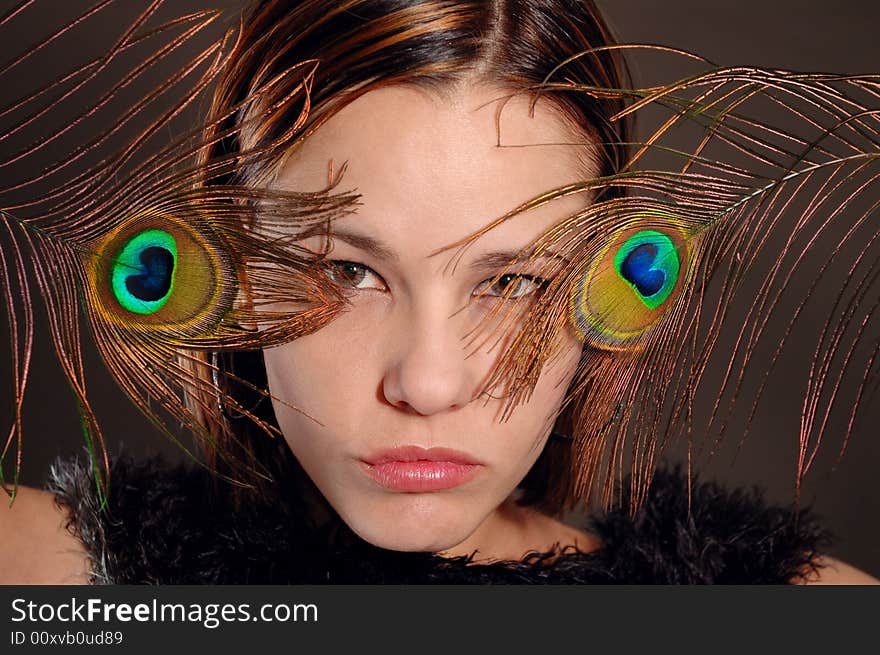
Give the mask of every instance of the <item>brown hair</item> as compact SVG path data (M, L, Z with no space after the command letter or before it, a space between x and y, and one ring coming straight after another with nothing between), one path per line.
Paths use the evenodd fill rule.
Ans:
M224 155L279 139L291 144L314 131L339 109L370 90L396 84L410 84L439 92L465 80L485 81L514 91L538 89L559 64L576 54L593 51L564 64L550 79L589 87L628 89L628 72L617 50L606 48L615 42L592 0L264 0L255 4L242 22L242 29L228 66L219 83L212 116L229 116L217 133L238 134L232 125L246 116L260 119L240 130L240 136L230 136L215 146ZM594 97L582 91L542 89L542 95L547 97L570 125L596 144L592 150L584 146L600 175L612 175L626 160L627 122L609 119L623 108L619 98ZM577 501L572 497L571 440L552 438L522 484L523 501L555 514ZM232 423L214 434L237 434L238 444L220 443L220 447L259 465L275 480L304 477L283 439L269 439L251 420L226 417ZM258 386L266 385L261 353L226 353L218 362L223 369ZM255 415L276 426L270 403L253 394L248 401L246 387L229 390L243 407L255 407ZM285 153L279 149L276 161L264 159L240 169L241 182L261 179ZM278 488L260 479L252 480L256 489L276 495ZM567 410L557 421L558 433L571 434ZM290 93L295 86L307 79L308 93ZM245 109L233 113L231 108L245 103Z

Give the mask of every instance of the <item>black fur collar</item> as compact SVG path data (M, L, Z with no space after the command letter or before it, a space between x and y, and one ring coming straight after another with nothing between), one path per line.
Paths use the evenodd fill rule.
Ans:
M727 492L714 483L695 483L688 516L686 478L678 471L661 471L656 475L647 503L634 518L616 510L593 516L588 529L597 535L604 546L590 554L567 552L549 566L541 561L550 555L537 555L525 561L469 566L466 558L446 559L425 553L402 553L377 549L344 529L333 537L309 529L297 503L251 506L236 512L208 492L208 476L202 469L164 467L157 460L141 464L119 459L113 465L108 509L101 511L89 467L76 460L58 460L51 470L49 488L70 512L69 528L84 542L92 562L93 584L395 584L418 583L473 584L541 583L546 584L699 584L703 583L778 584L796 580L802 573L815 568L819 549L828 545L828 537L805 510L797 514L785 509L765 505L758 490Z

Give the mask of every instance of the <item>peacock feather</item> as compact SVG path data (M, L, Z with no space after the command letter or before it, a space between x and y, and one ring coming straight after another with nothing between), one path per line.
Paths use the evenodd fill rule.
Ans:
M108 459L103 437L87 393L81 344L85 325L110 373L135 404L173 439L169 426L184 425L212 444L219 435L205 430L202 417L218 410L191 402L195 391L220 395L227 382L222 374L197 377L195 367L211 367L196 353L277 343L318 328L340 308L344 300L321 274L320 256L278 236L278 225L309 227L349 210L355 196L328 192L303 194L262 191L236 181L238 169L267 162L275 153L276 142L260 150L242 150L235 157L211 154L212 146L254 125L243 120L233 129L219 127L226 116L213 117L213 122L183 129L174 121L206 100L234 45L235 28L220 25L221 11L203 11L165 19L166 3L154 0L131 12L135 5L105 0L66 21L36 45L29 44L0 68L0 78L20 80L30 61L44 51L64 62L65 37L87 22L107 20L120 10L129 16L109 50L29 90L0 109L0 142L9 153L0 162L0 224L4 238L0 255L0 282L12 345L13 421L4 439L0 463L15 454L13 490L18 480L22 451L22 404L27 388L34 337L34 303L39 297L45 303L54 350L79 406L84 434L103 493ZM305 62L288 73L299 78L282 102L299 107L305 117L314 62ZM40 16L40 2L24 1L0 18L0 29L14 31L18 21ZM170 62L178 62L172 75L149 87L150 77ZM58 154L51 165L32 173L30 169L50 149ZM150 89L145 95L128 99L125 89L137 83ZM21 134L37 134L37 139L16 149L8 146ZM257 102L275 80L253 89L248 102ZM285 311L259 311L262 304L285 301Z

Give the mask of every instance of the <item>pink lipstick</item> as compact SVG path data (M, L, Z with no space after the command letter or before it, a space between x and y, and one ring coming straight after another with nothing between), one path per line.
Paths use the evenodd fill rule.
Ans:
M377 452L364 459L362 463L367 474L376 482L389 490L414 493L438 491L458 486L471 479L482 465L464 453L444 448L425 449L417 446L407 446Z

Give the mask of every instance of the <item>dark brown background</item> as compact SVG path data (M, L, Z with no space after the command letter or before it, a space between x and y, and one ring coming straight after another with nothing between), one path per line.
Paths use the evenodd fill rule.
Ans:
M880 3L856 2L831 3L805 0L720 2L677 0L652 2L645 0L599 0L622 41L666 44L694 51L721 65L741 64L854 73L877 71L880 66L880 41L875 36L880 20ZM880 415L875 396L874 404L866 408L843 460L835 467L836 447L827 447L804 483L803 498L815 508L838 537L833 554L876 575L880 575L880 493L876 482L880 453L877 425ZM802 368L778 371L751 436L734 463L735 445L732 440L707 462L704 457L699 466L705 476L714 476L735 485L760 484L774 501L789 502L793 496L799 382ZM22 481L39 486L50 462L56 456L82 452L81 435L73 399L54 361L43 324L38 327L33 373L25 409L27 420ZM139 456L161 452L174 459L178 453L151 429L104 372L93 353L89 353L89 388L112 450ZM77 53L108 46L119 26L107 20L91 23L80 31L70 46ZM45 0L39 4L41 11L22 24L43 33L47 19L64 10L88 4ZM0 47L3 61L22 44L34 38L20 26ZM169 2L175 12L201 6L241 6L239 2L208 3L191 0ZM0 359L0 381L7 389L9 360L5 352ZM9 412L8 398L0 400L4 424ZM808 340L803 342L803 357L809 357ZM652 70L636 71L650 79Z

